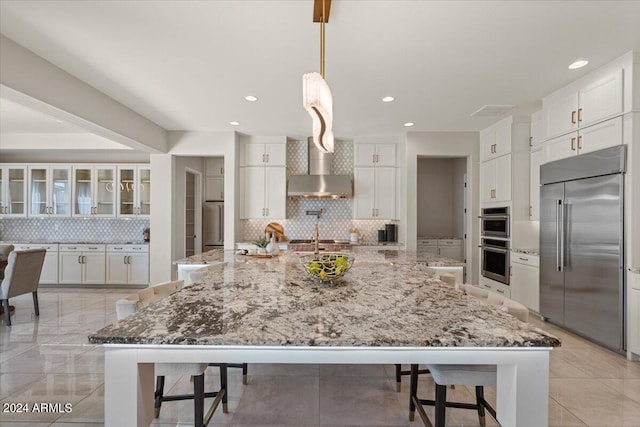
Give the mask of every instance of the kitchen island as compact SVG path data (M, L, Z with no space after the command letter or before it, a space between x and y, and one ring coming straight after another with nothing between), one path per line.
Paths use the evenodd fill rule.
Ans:
M149 425L153 414L153 362L322 363L385 364L402 363L497 364L497 404L498 418L503 427L547 426L549 351L560 343L556 338L484 303L461 293L439 281L434 271L416 261L415 255L394 251L353 252L357 260L345 277L334 284L322 284L304 272L293 253L267 260L213 251L198 257L200 262L219 262L209 266L203 279L129 317L104 328L89 337L90 342L105 344L105 421L107 426Z

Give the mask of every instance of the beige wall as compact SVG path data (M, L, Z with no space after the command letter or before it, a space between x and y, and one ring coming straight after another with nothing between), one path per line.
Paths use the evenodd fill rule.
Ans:
M419 158L417 174L417 236L430 237L452 237L454 213L453 208L453 159L447 158Z
M415 250L417 237L417 179L418 157L422 156L443 157L466 157L467 185L467 220L469 228L468 238L465 243L467 258L467 272L472 283L478 283L478 251L477 251L479 232L477 220L471 220L478 217L479 202L478 195L479 173L479 132L409 132L406 137L402 195L403 207L402 226L400 232L401 236L407 243L407 250Z

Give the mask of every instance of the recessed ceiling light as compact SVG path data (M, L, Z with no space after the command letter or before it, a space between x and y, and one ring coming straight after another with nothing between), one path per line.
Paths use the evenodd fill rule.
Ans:
M589 61L586 59L579 59L569 65L568 68L572 70L581 68L587 65L588 65Z
M230 121L229 124L233 126L239 126L240 124L240 122L236 121Z
M382 98L382 102L388 103L391 102L392 102L396 99L392 96L386 96Z
M252 95L247 95L249 96L245 96L245 100L249 101L250 102L254 102L258 100L258 98L256 96Z
M406 127L409 127L414 126L414 123L412 122L408 122L404 123L405 128Z

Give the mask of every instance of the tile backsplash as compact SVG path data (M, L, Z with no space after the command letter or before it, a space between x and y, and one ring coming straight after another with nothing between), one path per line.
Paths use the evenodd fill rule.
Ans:
M326 199L295 199L287 198L287 219L275 221L283 225L285 234L289 239L309 239L314 237L314 227L318 221L320 239L349 239L349 229L358 228L364 242L377 242L377 229L382 229L388 221L380 220L353 220L353 199L330 200ZM288 176L308 173L308 146L307 141L287 141L287 170ZM354 151L352 141L336 141L333 159L333 174L353 175ZM243 221L243 236L245 241L250 242L263 235L265 227L271 220L252 219ZM313 215L306 215L306 211L317 210L323 209L322 216L318 219Z
M70 218L2 218L0 222L0 241L29 242L81 242L104 243L117 243L132 242L139 243L143 241L143 229L149 226L149 219L143 219Z

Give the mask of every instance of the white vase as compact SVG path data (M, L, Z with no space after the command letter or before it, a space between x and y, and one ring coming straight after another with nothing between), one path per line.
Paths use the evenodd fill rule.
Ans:
M267 253L274 255L275 255L279 254L280 250L279 246L277 242L275 242L275 238L272 234L270 241L266 248Z

